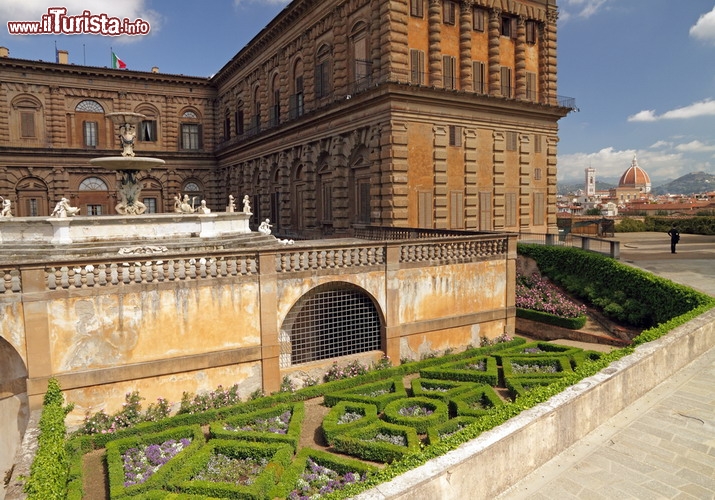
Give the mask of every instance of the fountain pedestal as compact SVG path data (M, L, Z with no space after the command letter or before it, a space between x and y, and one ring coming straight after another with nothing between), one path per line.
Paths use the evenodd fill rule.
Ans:
M119 137L122 147L122 152L120 156L90 159L90 164L110 170L120 171L122 176L118 190L120 201L114 209L121 215L141 215L146 211L146 207L140 200L141 186L137 179L137 175L140 171L149 170L153 167L165 164L164 160L156 158L142 157L136 157L133 149L136 136L136 126L147 117L141 113L127 112L106 113L105 116L111 119L114 124L119 125Z

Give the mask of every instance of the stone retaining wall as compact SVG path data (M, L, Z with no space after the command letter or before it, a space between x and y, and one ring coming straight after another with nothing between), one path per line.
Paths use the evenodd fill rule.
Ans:
M715 347L715 309L681 326L660 339L638 347L634 353L619 360L597 374L584 380L560 394L448 453L356 497L361 500L395 499L430 500L435 498L454 499L458 498L485 499L493 498L601 425L698 357Z

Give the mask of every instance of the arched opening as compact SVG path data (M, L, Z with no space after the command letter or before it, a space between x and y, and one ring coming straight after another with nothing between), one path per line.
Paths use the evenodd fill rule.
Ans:
M15 207L14 214L21 217L36 216L49 216L48 189L46 183L41 179L32 177L28 177L19 181L16 187L16 192L17 200Z
M0 447L3 451L0 455L0 477L4 478L13 466L15 454L21 443L29 421L29 406L27 394L27 370L21 357L12 345L4 339L0 337L0 396Z
M382 328L381 316L373 300L364 290L350 283L334 282L318 286L301 297L293 306L285 318L279 334L280 350L280 368L287 368L294 365L383 349L381 332Z

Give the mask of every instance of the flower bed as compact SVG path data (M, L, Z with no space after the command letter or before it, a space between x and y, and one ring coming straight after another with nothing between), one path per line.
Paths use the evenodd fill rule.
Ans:
M577 318L585 316L586 312L585 306L577 304L564 295L556 286L546 279L535 274L530 276L517 275L516 286L516 307L522 309L544 312L555 316L566 318Z
M454 415L460 416L477 417L487 415L490 410L504 404L501 399L491 386L483 385L472 390L457 395L449 401L450 409Z
M465 429L476 421L475 417L463 416L458 416L442 424L432 427L427 430L427 440L429 444L435 444L442 440L447 438Z
M480 356L454 362L450 362L438 367L431 367L420 370L420 376L425 378L453 380L456 381L467 381L488 384L494 386L498 384L498 371L496 359L490 356Z
M370 425L363 427L335 436L333 446L338 451L367 460L389 463L397 460L412 452L419 450L420 446L420 441L415 428L378 421Z
M323 420L322 426L325 438L328 444L332 445L336 435L347 432L353 429L364 426L377 420L377 407L373 404L345 401L341 401L335 405Z
M223 439L239 439L264 442L280 442L289 443L293 449L297 449L301 426L304 415L304 403L299 403L278 405L268 409L243 414L218 422L210 423L211 437Z
M215 439L210 441L187 459L185 464L175 475L169 483L170 488L183 493L222 498L239 498L262 499L269 498L269 492L277 485L282 470L290 464L293 452L290 446L283 444L253 443Z
M128 495L133 495L164 486L168 478L183 463L185 458L194 450L198 449L205 441L199 425L189 427L178 427L159 433L136 437L115 440L107 444L106 450L109 478L110 498L116 498ZM176 445L181 442L181 447Z
M425 434L430 427L441 424L447 421L449 417L449 413L447 404L437 399L421 397L412 397L397 400L390 403L385 407L384 414L385 421L395 424L413 427L420 434Z
M374 466L352 459L335 455L324 451L307 448L303 448L296 456L291 466L286 469L278 485L271 493L271 498L287 498L291 500L302 500L313 499L339 490L350 484L363 481L368 473L378 470Z
M407 396L402 380L400 379L390 379L379 382L363 385L341 391L328 393L324 397L324 405L331 407L341 401L350 401L374 404L377 408L378 412L382 412L387 404L393 400L403 398Z
M564 356L543 356L539 357L503 357L503 371L505 379L514 378L537 377L544 378L561 377L568 373L573 372L568 358Z

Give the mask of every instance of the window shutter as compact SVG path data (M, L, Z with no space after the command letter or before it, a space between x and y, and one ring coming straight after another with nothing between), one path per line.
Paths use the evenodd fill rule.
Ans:
M501 95L505 97L512 97L511 92L512 87L511 84L511 68L502 65L500 74L501 76Z
M485 93L485 84L484 80L485 72L485 64L480 61L473 61L473 85L475 93Z
M28 138L32 138L36 137L35 130L35 116L34 112L30 111L25 111L20 113L21 123L21 137Z

